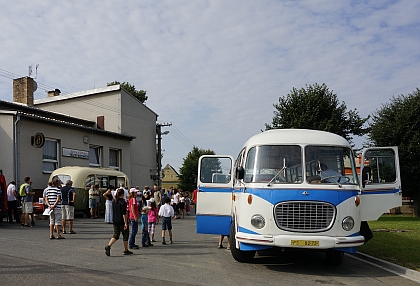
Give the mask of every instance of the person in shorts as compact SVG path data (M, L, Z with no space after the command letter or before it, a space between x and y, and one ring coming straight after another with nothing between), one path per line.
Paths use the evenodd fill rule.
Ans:
M95 189L95 185L91 185L91 187L88 192L89 202L89 206L91 217L92 219L96 219L96 209L97 203L96 198L97 194Z
M46 191L46 197L47 205L50 210L50 239L64 239L64 237L60 235L60 229L62 217L61 204L61 192L58 186L62 183L57 177L52 180L52 186L49 186ZM54 228L56 231L57 237L54 236Z
M61 188L61 193L62 199L61 203L62 213L62 233L65 234L67 233L66 228L66 223L68 220L69 224L69 233L71 234L75 234L77 233L73 230L74 210L74 202L76 198L76 193L74 189L72 186L73 182L71 180L67 180L66 184L65 186Z
M33 226L29 223L29 215L33 213L33 197L35 193L32 188L32 182L31 178L27 176L27 177L24 178L25 183L21 185L22 192L20 192L21 196L22 196L22 218L21 226L24 227L29 227ZM21 195L24 191L25 196Z
M168 230L170 240L170 244L172 244L173 243L172 238L172 229L171 218L174 217L174 210L172 206L170 204L171 199L167 197L164 201L165 204L160 207L158 214L162 219L162 244L166 245L165 236L166 230Z

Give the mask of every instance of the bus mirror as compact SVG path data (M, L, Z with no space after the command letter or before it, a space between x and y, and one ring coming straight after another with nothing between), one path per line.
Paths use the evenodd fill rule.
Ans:
M370 176L371 168L366 166L366 167L363 168L362 173L362 184L363 188L365 187L366 183L368 183L370 179Z
M236 176L235 174L236 179L241 180L244 178L244 168L240 166L241 167L237 167L236 170Z

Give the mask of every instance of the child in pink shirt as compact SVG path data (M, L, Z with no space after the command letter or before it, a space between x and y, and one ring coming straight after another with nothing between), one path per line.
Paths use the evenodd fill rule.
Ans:
M151 209L148 212L148 231L152 242L156 242L154 238L155 229L158 219L158 208L157 208L155 200L153 199L154 198L150 199L150 205Z

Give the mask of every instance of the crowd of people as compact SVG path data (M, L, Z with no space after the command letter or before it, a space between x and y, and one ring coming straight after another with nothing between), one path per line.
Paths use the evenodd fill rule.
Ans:
M182 219L191 212L191 205L197 203L197 191L194 191L191 199L188 192L184 192L180 189L171 188L167 190L158 188L156 184L151 188L147 185L142 190L137 186L128 190L122 182L117 189L111 185L103 194L99 185L92 185L88 191L88 205L91 219L101 218L100 211L101 199L105 200L105 213L104 219L105 223L113 225L113 235L105 249L106 256L110 256L111 247L122 235L123 239L124 255L133 254L131 250L141 248L135 241L140 226L141 234L139 241L142 247L151 247L156 241L156 226L161 223L161 244L173 244L172 219ZM73 182L69 180L64 184L56 176L43 191L43 201L46 208L44 215L49 215L49 239L64 239L63 234L77 234L73 229L74 213L74 203L76 199L76 192L72 186ZM15 182L10 182L7 188L8 202L8 217L9 223L13 223L13 213L15 221L23 227L31 227L35 225L33 214L33 200L35 193L32 187L32 181L30 177L25 177L24 182L17 191ZM217 248L223 248L223 236L221 236ZM18 211L19 200L21 200L22 214L20 217ZM169 241L166 240L166 232L168 232ZM230 245L228 240L228 250Z
M43 202L47 208L45 214L49 216L50 230L49 229L50 239L65 239L61 234L77 234L73 229L74 211L74 202L76 198L76 193L72 186L73 182L69 179L64 186L58 178L54 178L43 191ZM21 223L21 227L28 228L35 226L33 201L35 193L32 187L32 179L27 175L24 179L24 183L20 185L19 190L16 189L16 182L14 181L10 182L7 188L8 204L8 219L9 223L14 223L13 216L16 223ZM19 215L18 209L20 203L22 215ZM68 222L69 232L67 232L67 224ZM53 233L55 229L56 234Z
M155 236L156 226L161 222L161 230L162 244L166 246L166 231L168 231L169 240L168 244L173 244L172 219L180 219L190 214L191 202L188 192L182 192L182 190L171 188L168 190L158 188L156 184L151 188L145 186L142 191L139 186L127 190L122 183L117 190L114 186L110 186L102 195L105 200L105 223L113 224L114 232L112 237L109 242L105 247L105 254L110 257L111 246L119 239L122 233L124 250L124 255L128 255L133 253L131 250L140 248L140 245L136 244L136 238L140 223L141 235L141 247L151 247L155 241ZM101 194L96 191L94 185L89 191L89 200L90 212L93 218L97 217L95 207L98 207L97 197ZM131 225L131 233L129 231Z

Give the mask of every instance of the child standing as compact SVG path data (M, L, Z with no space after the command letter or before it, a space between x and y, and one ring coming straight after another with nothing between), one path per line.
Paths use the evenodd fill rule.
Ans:
M149 237L151 237L151 241L154 242L156 242L154 238L155 231L155 227L157 223L158 209L156 205L156 201L153 199L151 199L151 208L148 212L148 227Z
M148 206L144 207L143 208L141 213L142 229L142 247L146 247L153 246L153 244L151 244L149 235L148 230L148 212L150 209L150 207L146 207Z
M158 214L162 219L162 244L166 245L165 238L165 233L167 228L168 230L170 240L170 244L172 244L173 243L172 238L172 229L171 218L174 217L174 211L173 207L168 204L171 202L170 198L165 198L164 202L165 204L160 207Z

